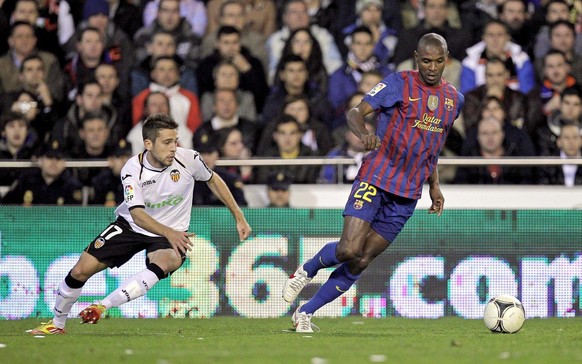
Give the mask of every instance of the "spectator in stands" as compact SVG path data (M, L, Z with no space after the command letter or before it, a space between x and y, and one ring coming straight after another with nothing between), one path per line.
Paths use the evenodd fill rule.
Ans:
M518 44L527 54L532 54L535 36L539 28L535 21L530 21L529 14L527 8L527 0L503 0L498 7L498 19L505 24L506 24L509 30L511 39L514 43Z
M71 7L70 0L42 0L37 2L39 3L39 16L35 24L38 24L49 33L56 34L58 42L62 47L73 35L75 31L75 24Z
M57 141L55 141L45 146L38 160L38 167L30 170L23 170L19 175L16 181L2 199L2 204L8 204L28 206L35 205L78 205L82 203L82 186L76 177L74 177L70 171L66 169L66 163L64 159L66 154Z
M526 121L527 131L534 137L536 129L547 122L547 118L559 109L561 94L564 89L575 85L577 80L570 74L571 67L564 53L558 50L552 49L542 58L544 63L542 76L542 82L534 87L527 97L527 116Z
M341 108L350 96L358 90L358 83L361 81L363 72L373 71L377 71L381 73L383 77L387 76L392 71L388 66L383 66L374 53L374 42L372 33L369 28L362 26L354 29L349 39L349 52L342 66L330 76L328 98L331 103L336 115L342 112Z
M302 144L301 140L303 135L299 122L291 115L283 114L279 116L275 130L272 135L276 145L275 147L266 149L260 156L265 157L274 157L284 159L294 159L302 157L310 157L316 155L310 148ZM257 168L256 179L256 183L266 183L270 174L280 172L287 173L293 177L293 183L315 183L319 172L319 166L301 165L293 165L289 166L281 166L261 167Z
M240 39L240 32L235 28L231 26L223 26L218 30L216 48L213 54L203 59L197 71L197 75L199 83L200 91L202 93L214 90L213 70L216 65L223 61L229 61L238 69L240 76L240 88L252 92L258 113L262 110L268 91L264 70L260 61L249 52L246 48L241 46Z
M336 24L339 25L338 18L337 19L339 5L338 1L328 0L307 0L306 3L308 9L308 13L310 18L310 23L326 29L330 31L330 33L334 34L336 30ZM354 6L350 6L350 10L354 10Z
M192 148L192 138L193 134L202 123L198 98L195 94L183 88L179 83L180 76L177 61L172 57L163 56L157 58L154 62L153 69L150 76L152 80L148 89L144 90L133 98L132 103L132 117L133 125L136 125L141 119L143 115L143 108L146 97L153 91L160 91L166 94L170 101L170 113L172 117L179 125L178 132L180 146L187 148Z
M139 15L139 10L130 0L107 0L109 7L109 13L108 15L115 25L124 31L131 40L139 28L142 27L142 20Z
M242 0L245 10L244 28L251 30L260 34L267 39L276 29L278 16L276 6L274 0ZM220 22L220 9L224 0L208 0L207 5L208 25L206 31L207 35L217 30L222 25Z
M507 120L511 124L521 129L523 127L525 116L526 97L520 92L512 89L507 86L509 79L509 72L506 67L506 63L497 57L492 57L486 60L485 73L485 83L482 85L465 94L465 103L463 109L463 122L466 129L475 128L481 117L479 114L474 112L482 105L487 96L491 96L495 97L503 102L503 106Z
M316 119L321 121L327 125L331 125L333 114L332 108L325 95L320 93L316 85L310 82L306 64L304 60L299 56L295 55L290 55L280 61L277 75L278 79L275 86L268 95L262 115L262 123L265 124L276 119L281 110L281 106L288 96L298 96L302 95L308 98L312 106L311 115Z
M327 30L316 25L310 25L310 20L307 11L307 6L303 0L287 0L284 6L282 15L283 25L281 29L273 33L268 39L266 44L269 61L269 74L274 73L280 63L280 59L285 42L288 38L291 32L297 29L309 27L313 35L317 40L322 50L323 62L326 70L330 75L340 67L342 63L340 53L331 34Z
M48 87L51 96L55 102L60 102L63 98L63 75L58 60L52 53L36 50L37 39L34 33L34 29L29 23L20 21L13 24L8 37L9 51L0 58L0 94L15 92L20 91L23 87L23 83L22 74L24 70L22 66L27 58L33 56L40 58L42 62L42 77L39 81L37 76L32 77L37 87L41 87L41 81ZM35 69L35 73L39 73L38 64L32 64L28 66ZM35 95L39 90L35 90Z
M65 66L65 73L67 77L66 88L67 96L70 101L74 100L78 92L77 86L82 83L94 78L95 69L102 63L106 63L104 56L105 45L103 36L98 29L91 27L86 27L80 31L78 38L76 38L76 52Z
M55 55L59 61L59 64L64 64L65 54L59 43L57 32L53 31L56 29L50 29L43 26L39 26L39 3L35 0L16 0L14 10L11 15L10 24L14 24L21 21L26 22L33 26L38 48L44 51L49 52Z
M115 66L121 81L119 87L119 93L125 98L129 93L129 73L135 61L134 52L134 47L132 41L124 31L109 19L109 7L106 0L94 0L85 2L83 10L83 20L79 25L76 33L66 46L70 53L74 51L76 39L80 39L81 32L88 27L97 29L101 35L104 44L103 63L111 64Z
M353 183L364 158L369 152L366 152L362 141L348 128L342 128L344 135L344 142L340 145L332 149L327 155L328 158L342 157L353 158L356 164L349 165L342 168L343 174L342 176L338 176L338 165L326 165L322 167L318 181L318 183L323 183L327 184L336 183ZM366 120L366 129L371 133L375 133L375 128L372 122ZM356 104L359 104L359 100Z
M575 48L576 42L576 33L575 26L570 22L563 20L559 20L550 25L549 38L550 38L549 47L563 52L571 66L571 70L570 72L578 81L582 80L582 54L577 53ZM536 60L536 69L541 76L543 67L543 58Z
M327 94L328 86L328 75L323 62L321 48L317 40L313 36L308 28L300 28L293 31L286 42L280 59L284 59L289 55L298 55L305 61L309 76L310 81L317 86L322 94ZM269 81L272 85L276 74L269 74Z
M385 77L380 71L376 70L372 70L370 71L366 71L361 74L361 79L358 85L358 92L364 93L364 94L372 90L374 86L375 86Z
M425 34L433 32L442 35L447 41L449 53L449 57L459 61L465 58L466 55L465 50L472 45L470 33L463 30L454 28L448 23L447 18L449 4L449 0L426 0L424 3L424 19L415 27L399 34L394 56L393 63L397 66L404 61L409 60L415 49L418 40ZM449 82L451 81L445 74L443 77ZM445 70L449 68L448 63Z
M470 38L469 44L475 44L481 41L483 36L484 30L487 24L491 21L498 18L497 8L498 0L471 0L469 1L464 1L460 4L459 13L463 31L469 34Z
M326 125L311 116L311 106L307 97L303 95L297 96L289 96L285 101L281 112L293 116L300 124L303 132L302 143L310 148L316 155L325 155L333 146L333 140L330 132ZM276 146L272 136L277 124L277 119L265 125L263 130L259 144L258 143L257 153L261 153L266 149L271 149Z
M118 91L120 80L118 76L117 70L114 66L107 64L101 64L96 68L95 77L102 89L102 103L108 107L116 110L118 122L117 128L111 131L113 140L119 140L124 139L132 126L131 119L131 104L129 99L120 95Z
M578 165L561 165L559 166L547 166L538 169L538 183L545 185L551 184L554 185L564 185L568 187L578 186L582 185L582 167ZM560 128L560 133L556 140L557 152L555 156L559 156L563 159L572 158L580 158L582 155L582 131L579 124L571 123L565 123Z
M134 40L134 44L136 48L136 60L140 61L147 57L146 45L151 42L153 35L161 30L171 33L175 37L176 51L177 55L183 59L189 67L196 70L200 57L200 52L201 38L195 33L194 33L190 24L185 18L180 16L180 0L160 0L158 4L158 11L155 19L152 23L141 28L135 35Z
M267 189L268 205L265 207L274 208L290 208L290 187L293 181L292 177L287 174L283 172L278 172L270 175L267 182Z
M176 46L173 34L163 31L159 31L154 33L151 40L146 47L148 55L143 61L137 63L130 72L131 86L131 95L133 97L148 87L151 81L150 74L152 70L154 61L159 57L166 56L174 58L179 67L180 75L180 85L186 89L196 94L199 92L195 72L192 68L187 65L181 57L176 54Z
M382 12L384 4L382 0L357 0L355 7L356 13L358 16L356 22L346 27L342 30L343 40L338 46L344 58L348 55L348 51L351 51L350 46L353 42L351 38L355 30L361 27L365 27L369 29L372 36L372 48L373 54L378 62L384 66L392 64L396 46L398 39L395 30L387 27L382 20Z
M193 138L193 146L196 150L207 143L207 141L215 138L215 133L219 130L228 127L234 127L242 132L244 146L254 153L260 134L260 130L258 125L253 121L240 117L238 110L238 103L236 93L233 89L216 89L214 92L214 114L212 118L204 122L196 131Z
M98 174L91 179L91 185L92 189L87 203L109 207L117 207L124 199L124 193L121 181L121 169L132 155L132 145L122 138L115 147L109 157L107 158L109 167L101 170Z
M81 145L81 141L78 136L82 118L88 113L93 112L102 112L106 115L108 122L108 126L111 130L118 127L117 113L115 109L103 104L102 99L102 89L99 83L95 79L92 79L80 84L78 88L78 94L75 98L75 102L67 112L66 116L57 121L52 133L52 139L57 140L61 147L69 153L77 148Z
M212 54L214 51L217 38L218 29L223 26L231 26L237 29L240 33L240 40L241 46L245 47L252 55L260 60L263 66L263 70L268 68L268 59L265 47L266 38L263 34L256 31L249 27L246 27L245 10L245 5L242 0L225 0L220 5L218 24L214 31L208 33L204 36L202 44L202 57L206 57Z
M517 44L511 42L507 26L503 23L494 19L486 25L482 41L467 49L467 57L462 61L461 84L461 92L466 93L485 83L485 64L486 60L493 57L497 57L505 62L510 73L510 77L508 86L525 94L531 90L535 84L535 78L534 69L529 57Z
M251 156L251 151L244 145L243 136L240 130L235 127L226 127L216 131L215 138L216 145L218 145L219 157L223 159L249 159ZM253 179L253 168L250 166L242 166L240 167L232 166L230 167L225 167L224 170L231 174L236 175L239 179L245 183L250 183ZM213 140L209 138L206 140Z
M561 20L568 21L570 16L570 5L564 0L550 0L546 6L545 24L541 27L536 36L534 48L534 59L542 59L547 52L551 49L550 42L550 34L549 36L550 25L557 21ZM575 53L582 54L582 35L577 32L576 37Z
M528 156L532 156L536 155L536 150L529 134L524 130L520 129L511 123L505 110L503 101L495 96L490 95L484 97L481 104L477 109L481 119L493 117L501 122L503 127L505 142L511 149L515 151L516 155ZM451 149L458 155L466 155L476 148L478 144L478 134L477 125L465 127L465 138L462 142L462 147L456 150L453 146ZM447 143L454 142L448 140Z
M561 94L559 109L547 117L547 122L539 127L536 132L537 145L538 149L538 154L542 156L552 156L557 154L556 140L559 135L561 126L565 124L570 123L582 126L582 87L578 84L575 85L564 89Z
M139 122L135 124L128 134L126 139L132 146L132 153L135 155L144 151L142 130L143 126L143 121L150 115L159 113L166 114L170 114L170 102L168 96L160 91L153 91L147 95L144 101L143 110L143 114Z
M30 128L28 123L22 115L17 113L10 112L2 115L0 122L0 160L26 160L31 158L36 151L37 141L36 133ZM0 186L9 186L17 179L19 169L14 168L4 169L0 176Z
M43 143L47 141L58 117L54 111L43 106L42 102L37 101L34 95L27 91L21 91L15 94L15 98L10 107L10 111L21 114L23 118L27 121L29 127L34 131L39 143Z
M222 61L214 67L213 72L214 89L227 89L234 90L237 96L238 108L238 112L240 117L253 121L257 121L257 112L253 94L247 90L243 90L239 87L240 83L240 77L239 70L229 61ZM201 95L202 120L208 120L213 116L214 110L214 97L215 93L212 91L208 91Z
M204 35L207 24L207 18L206 9L203 1L195 0L179 0L179 15L189 23L193 32L200 37ZM145 26L149 26L158 18L158 14L160 10L160 0L152 0L145 5L143 15L143 22Z
M462 184L531 184L535 183L533 171L530 167L521 167L493 165L485 165L487 166L464 167L459 167L453 183ZM484 158L517 157L522 155L517 152L514 145L506 142L503 124L500 120L493 117L487 117L480 120L477 127L477 132L478 144L461 155L468 156L478 156Z
M207 142L199 146L197 150L208 167L220 175L225 182L232 195L239 206L247 206L247 202L244 193L244 185L238 175L231 173L225 168L216 166L216 162L219 158L218 146L216 144L214 140L209 139ZM223 204L212 192L206 183L196 183L194 187L193 202L193 206L222 206Z
M95 113L88 113L81 119L81 126L79 130L79 138L82 142L77 149L73 150L70 154L72 158L86 160L99 160L108 158L111 154L111 149L108 144L109 132L106 116L102 113L99 112ZM90 186L92 178L96 176L100 171L95 168L75 168L75 174L84 186Z

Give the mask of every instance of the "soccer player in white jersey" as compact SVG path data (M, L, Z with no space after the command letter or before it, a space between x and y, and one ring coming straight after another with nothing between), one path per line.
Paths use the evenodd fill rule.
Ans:
M206 182L212 191L226 206L235 218L239 238L243 240L250 236L251 228L222 178L208 168L197 152L178 147L178 124L167 114L153 114L146 119L143 126L144 152L131 158L122 169L121 175L124 191L124 200L115 211L117 218L92 241L81 255L78 261L59 286L53 311L54 318L32 330L31 334L64 334L66 319L74 303L78 300L84 284L92 276L108 267L119 267L145 248L147 257L145 269L127 280L99 303L91 305L78 314L84 323L97 323L106 309L118 306L144 295L159 281L178 269L185 260L186 251L191 249L190 237L195 234L188 232L191 215L193 192L195 181Z

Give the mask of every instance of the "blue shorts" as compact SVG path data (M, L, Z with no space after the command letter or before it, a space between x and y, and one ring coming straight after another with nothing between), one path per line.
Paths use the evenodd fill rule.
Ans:
M343 216L352 216L361 219L370 223L371 228L389 242L393 242L404 226L407 221L412 215L415 209L418 200L401 197L387 192L368 183L355 180L349 198L344 209Z

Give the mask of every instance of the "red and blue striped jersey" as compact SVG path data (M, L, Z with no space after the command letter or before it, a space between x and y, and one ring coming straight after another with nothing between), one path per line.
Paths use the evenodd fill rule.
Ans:
M358 173L358 180L369 183L390 193L406 198L417 199L421 197L422 187L437 165L438 157L443 147L449 131L462 108L464 101L464 96L443 79L440 86L432 87L421 84L418 71L404 71L390 74L379 83L362 99L379 112L376 135L381 139L381 146L367 155Z

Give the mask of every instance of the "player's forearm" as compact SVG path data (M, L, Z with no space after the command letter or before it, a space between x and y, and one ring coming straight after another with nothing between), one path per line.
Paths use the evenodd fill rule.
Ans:
M439 187L439 180L438 167L435 167L428 179L429 186L430 188Z
M244 215L233 196L228 187L222 178L215 172L214 172L213 176L209 182L208 180L208 185L213 194L218 197L221 201L230 211L234 217L237 221L244 220Z
M357 108L352 108L347 115L347 122L348 126L353 133L361 139L365 135L369 133L365 126L364 120L362 116Z
M174 230L169 227L165 225L158 222L145 212L145 209L137 208L130 211L132 217L136 225L137 225L143 229L160 236L167 236L168 233Z

